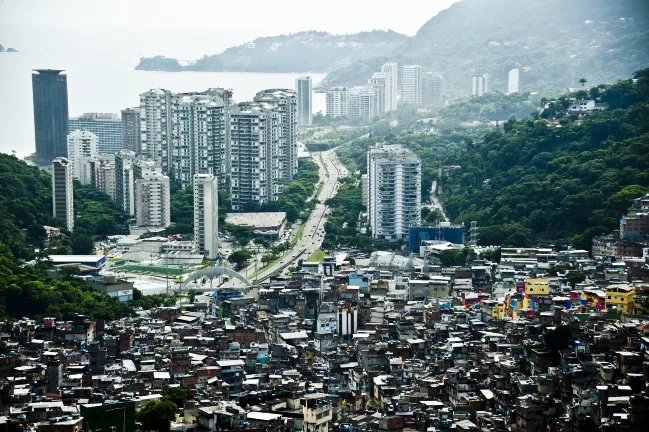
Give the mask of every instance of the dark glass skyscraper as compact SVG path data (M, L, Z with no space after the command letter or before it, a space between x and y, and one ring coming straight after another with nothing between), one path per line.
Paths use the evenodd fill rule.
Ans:
M68 111L67 77L62 70L55 70L45 69L43 70L34 70L32 77L35 134L36 162L50 164L56 157L67 157Z

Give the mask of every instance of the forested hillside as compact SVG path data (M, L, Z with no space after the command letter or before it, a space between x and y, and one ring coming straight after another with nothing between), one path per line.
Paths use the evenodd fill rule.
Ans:
M63 227L62 221L52 217L52 200L51 177L36 167L30 166L12 156L0 154L0 319L42 316L71 319L75 313L84 313L94 317L111 318L133 314L133 305L121 303L105 294L89 290L83 281L69 277L73 271L65 270L66 277L55 279L46 274L46 270L52 266L47 258L48 254L92 253L94 247L93 242L95 237L124 232L125 215L116 208L107 196L90 186L82 186L75 182L74 199L77 226L72 234L64 230L60 238L45 244L45 232L43 225ZM36 260L34 265L24 264L29 260Z
M445 76L445 89L448 100L468 96L471 89L471 76L490 74L492 91L507 92L507 74L511 68L521 69L521 91L535 91L547 94L561 93L583 76L593 83L611 83L629 76L636 70L649 65L649 3L644 0L575 0L567 2L562 0L532 1L510 0L461 0L430 19L391 59L403 64L418 64ZM376 71L379 61L365 59L347 67L330 73L323 82L322 87L337 85L361 85L367 81L366 64L373 64Z
M598 86L590 91L590 96L598 96L610 106L607 111L588 113L579 125L562 114L567 102L565 97L553 102L542 113L522 120L510 120L504 126L504 131L496 130L485 135L482 140L468 141L461 159L447 158L441 162L462 165L462 172L443 179L444 202L447 213L455 222L477 221L480 227L480 244L525 246L539 241L572 243L575 247L587 248L592 236L610 232L619 226L619 218L628 208L632 199L649 191L649 68L634 73L635 82L629 78L610 86ZM563 116L560 127L550 126L544 117Z

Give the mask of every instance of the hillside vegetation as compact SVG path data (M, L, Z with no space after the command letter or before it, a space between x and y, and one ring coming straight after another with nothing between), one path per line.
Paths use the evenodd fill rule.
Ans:
M91 186L82 186L75 181L74 199L76 218L75 232L70 233L63 229L61 237L46 244L44 225L63 227L62 221L52 217L52 190L50 175L11 156L0 153L0 320L11 318L52 316L61 319L71 319L75 313L86 314L94 318L102 317L108 319L133 315L135 306L150 306L162 304L163 298L158 296L142 298L130 303L122 303L106 294L90 290L82 280L74 278L75 269L62 269L56 277L51 274L52 263L46 258L51 254L92 253L94 238L124 232L125 215L115 207L108 197Z
M513 68L521 68L521 91L535 91L550 94L562 92L574 82L583 77L594 83L613 83L617 80L629 76L636 70L649 65L649 4L644 0L575 0L570 2L551 0L542 2L513 0L461 0L432 18L391 58L401 64L408 63L419 64L445 76L446 95L449 100L470 95L472 75L491 74L491 89L506 91L508 71ZM371 64L375 72L385 59L366 59L333 72L326 77L321 87L364 84L368 77L366 64Z
M443 162L462 165L462 172L443 179L444 201L447 213L455 222L477 221L480 227L480 243L486 245L501 245L525 246L540 241L554 242L558 241L569 242L576 247L588 248L592 236L607 233L619 227L619 218L631 204L631 200L649 191L649 100L649 68L635 72L636 83L630 79L608 86L598 86L590 91L590 96L598 96L610 106L607 111L588 113L579 125L564 116L559 127L551 126L537 115L521 120L510 120L500 129L488 133L480 140L467 142L460 159L446 158ZM561 116L563 106L567 106L568 94L549 105L553 108L542 111L541 117Z

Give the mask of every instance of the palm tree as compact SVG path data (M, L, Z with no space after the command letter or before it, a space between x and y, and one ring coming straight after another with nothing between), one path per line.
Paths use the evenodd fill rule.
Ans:
M582 89L584 87L587 82L587 79L585 78L580 78L578 82L582 85Z

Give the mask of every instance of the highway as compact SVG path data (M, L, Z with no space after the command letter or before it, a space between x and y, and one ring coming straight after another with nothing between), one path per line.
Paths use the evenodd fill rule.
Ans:
M264 282L273 275L291 266L300 259L306 260L312 253L320 248L324 239L324 225L326 221L326 213L327 209L324 202L336 194L339 185L338 179L347 176L347 171L337 157L334 149L323 152L312 152L312 158L319 166L320 181L324 186L316 198L319 200L305 224L301 237L292 249L285 253L280 260L255 276L248 276L249 280L254 283ZM232 279L221 285L221 288L230 287L243 287L242 283L236 279Z

